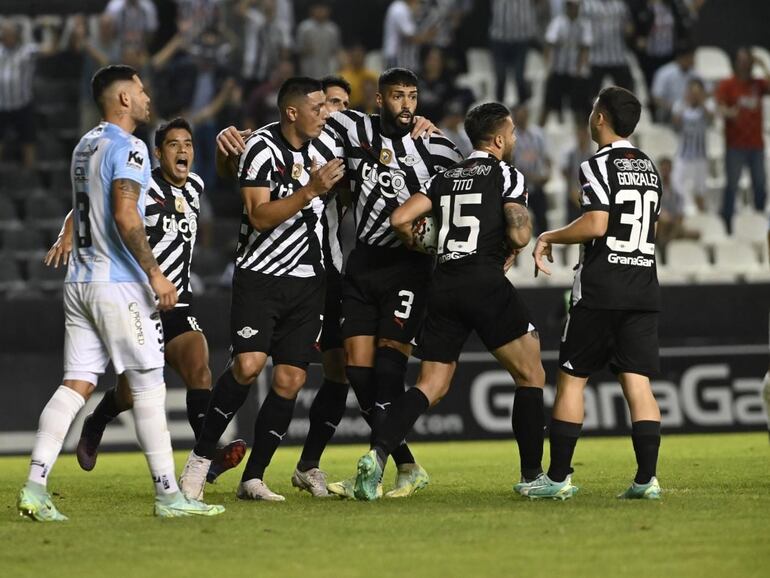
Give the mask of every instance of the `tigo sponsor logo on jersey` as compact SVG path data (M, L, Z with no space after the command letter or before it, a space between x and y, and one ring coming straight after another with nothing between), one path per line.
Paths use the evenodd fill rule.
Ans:
M364 163L362 167L362 176L364 180L368 180L373 184L378 184L381 188L381 194L386 197L394 198L406 189L406 172L399 170L383 170L381 173L376 166Z

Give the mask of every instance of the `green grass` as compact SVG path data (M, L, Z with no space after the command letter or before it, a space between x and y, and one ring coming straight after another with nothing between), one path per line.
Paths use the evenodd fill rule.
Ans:
M51 482L57 505L72 520L59 524L39 524L17 517L15 499L26 475L28 458L0 458L0 574L4 577L184 577L407 576L495 576L721 577L770 576L770 452L766 433L665 437L658 471L665 498L660 502L620 502L614 498L628 483L635 467L629 438L583 439L577 447L575 483L581 487L580 495L568 502L532 502L513 495L515 451L511 442L414 444L415 453L432 476L431 486L411 499L370 503L314 499L289 487L298 448L281 448L268 471L267 483L288 497L286 503L247 503L234 499L238 475L230 472L215 486L208 486L207 501L226 504L228 512L215 519L158 520L152 517L151 487L143 457L139 453L102 455L92 473L80 472L73 455L64 455L56 465ZM323 462L332 480L352 472L363 446L330 447ZM386 471L386 491L392 482L393 471ZM177 454L178 472L186 455Z

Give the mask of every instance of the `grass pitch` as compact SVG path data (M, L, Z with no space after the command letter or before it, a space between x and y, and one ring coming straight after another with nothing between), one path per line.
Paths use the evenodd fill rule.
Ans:
M72 520L58 524L41 524L17 517L14 501L27 473L27 457L0 458L0 574L4 577L184 577L407 576L414 577L475 576L599 576L734 577L770 575L770 450L766 433L677 436L664 437L658 473L665 496L660 502L620 502L614 498L629 482L635 467L629 438L582 439L577 448L574 481L582 490L569 502L531 502L512 493L517 457L512 442L482 442L414 444L415 453L433 478L430 487L410 499L360 503L336 499L317 500L290 487L290 478L299 448L280 448L266 478L272 489L288 496L285 503L240 502L233 494L240 474L227 473L216 486L208 486L207 501L226 504L227 513L214 519L159 520L152 517L151 486L142 454L102 454L94 472L81 472L73 455L61 456L50 483L58 506ZM332 481L352 473L363 446L330 447L322 462ZM386 490L391 486L394 473L391 465L386 472ZM178 472L187 453L177 453Z

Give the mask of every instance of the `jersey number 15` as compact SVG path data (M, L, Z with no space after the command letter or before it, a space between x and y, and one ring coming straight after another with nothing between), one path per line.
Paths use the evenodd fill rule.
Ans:
M438 250L440 254L451 252L471 253L476 250L479 236L479 220L476 216L462 214L463 205L480 205L482 201L482 193L470 193L472 194L446 195L441 197L440 204L442 211L441 226L438 237ZM463 228L470 229L466 240L456 240L456 230L448 240L451 225L451 229Z

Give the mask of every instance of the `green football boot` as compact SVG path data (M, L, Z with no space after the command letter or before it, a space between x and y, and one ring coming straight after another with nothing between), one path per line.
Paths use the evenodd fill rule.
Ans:
M417 491L426 487L429 483L430 479L426 471L420 465L416 464L401 464L398 468L395 488L385 494L385 498L403 498L412 496Z
M352 477L341 481L327 484L327 489L330 493L342 498L355 499L354 490L356 477ZM377 488L377 499L383 496L383 490L382 483L380 482Z
M530 483L521 488L520 494L531 499L547 499L566 500L572 498L578 491L578 487L571 484L571 475L567 476L563 482L556 482L551 479L544 473Z
M168 518L192 516L203 516L208 517L222 514L225 510L224 506L220 505L210 505L200 501L186 498L181 492L166 496L157 496L155 500L154 512L157 517Z
M634 482L623 492L617 496L620 499L642 499L655 500L660 499L662 490L656 477L652 477L648 483L644 484L638 484Z
M17 503L17 508L20 516L25 516L36 521L44 522L67 521L68 517L60 513L54 505L45 487L36 483L28 482L20 491Z
M383 471L381 466L377 457L376 451L373 449L359 459L357 466L357 475L354 485L354 496L357 500L370 501L378 499L377 488L381 481Z

